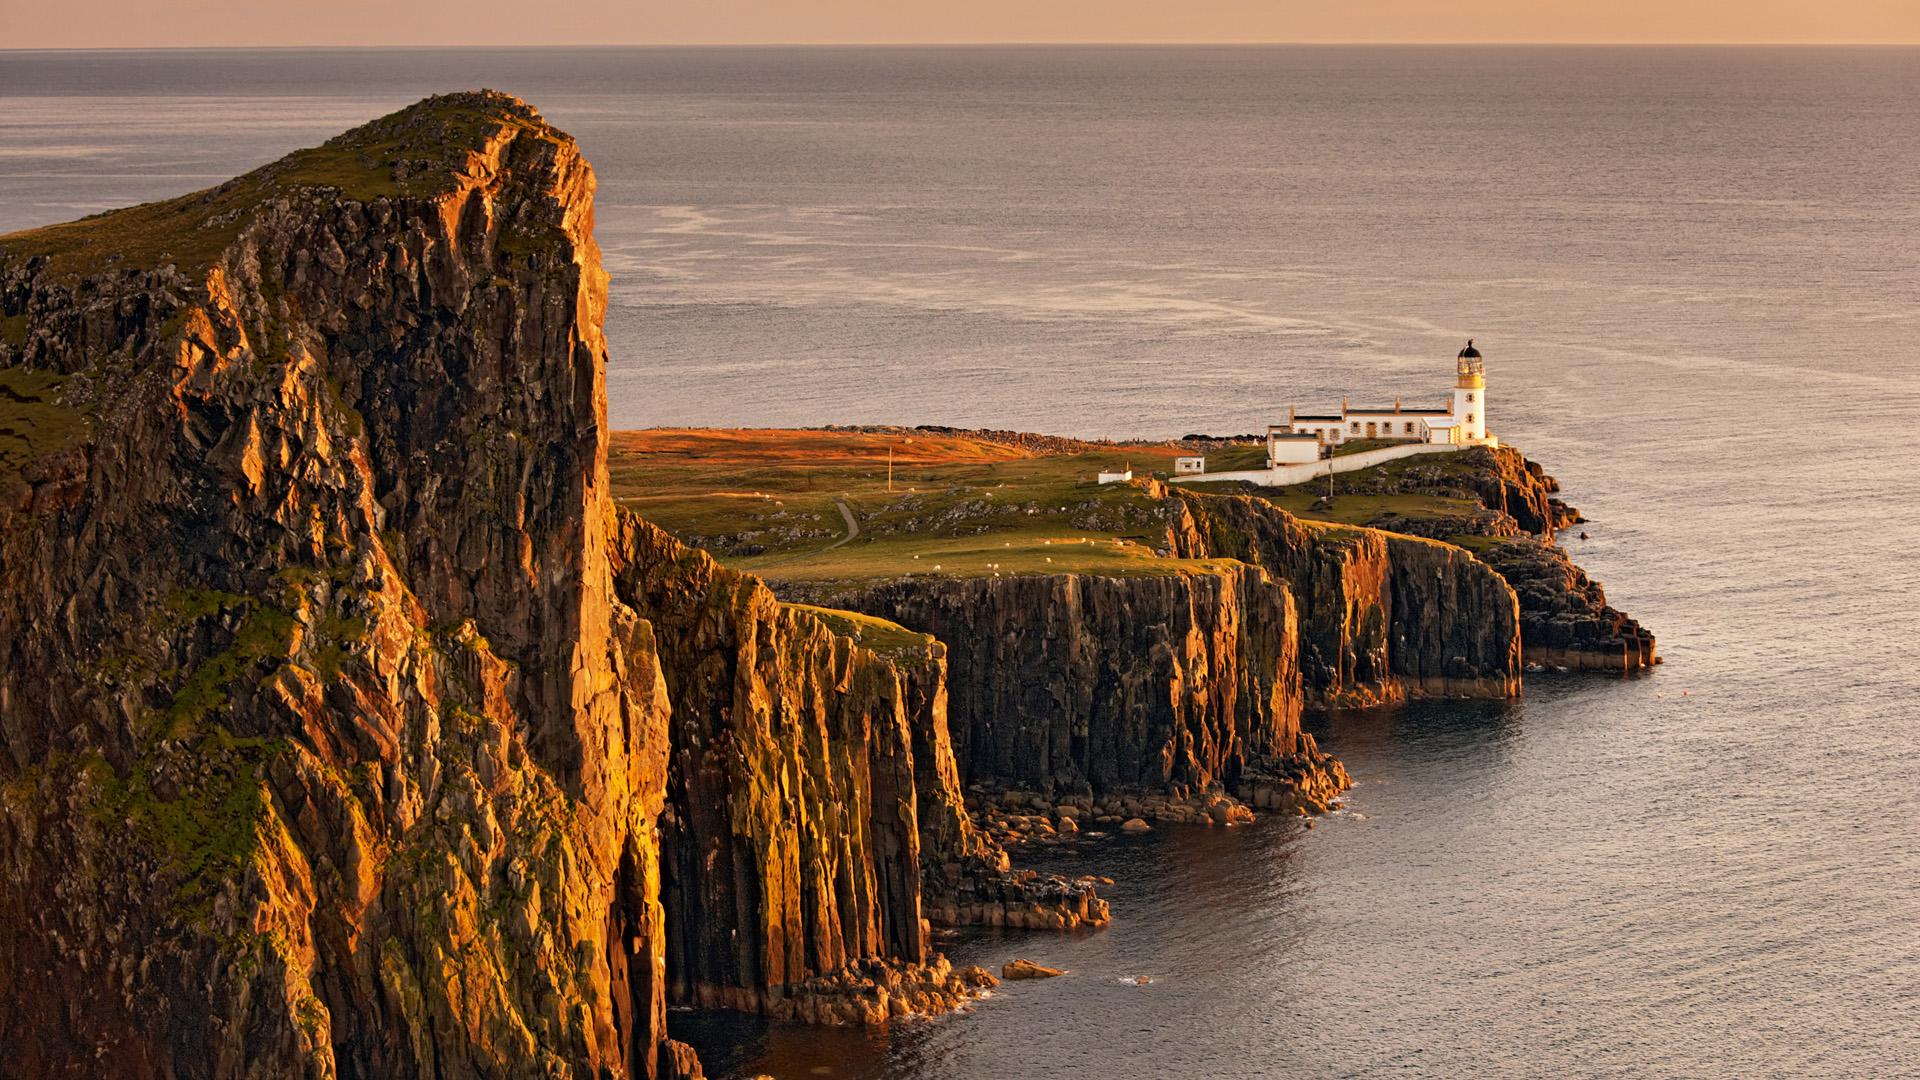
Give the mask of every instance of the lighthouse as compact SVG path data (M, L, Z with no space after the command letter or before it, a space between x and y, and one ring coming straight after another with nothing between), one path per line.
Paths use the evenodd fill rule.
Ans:
M1486 439L1485 382L1483 359L1470 338L1466 345L1457 355L1457 378L1452 401L1451 414L1460 443L1481 443Z

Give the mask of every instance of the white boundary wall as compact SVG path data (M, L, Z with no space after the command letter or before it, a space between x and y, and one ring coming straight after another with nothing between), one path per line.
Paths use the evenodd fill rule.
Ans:
M1444 444L1410 443L1359 452L1307 463L1284 465L1269 469L1235 471L1175 476L1172 482L1244 481L1263 486L1288 486L1337 473L1353 472L1394 460L1418 455L1456 452L1467 447Z

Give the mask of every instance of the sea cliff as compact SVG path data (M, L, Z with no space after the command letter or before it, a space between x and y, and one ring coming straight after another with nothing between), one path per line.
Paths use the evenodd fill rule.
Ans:
M1500 575L1462 549L1447 544L1379 530L1306 522L1254 496L1195 495L1180 490L1169 542L1173 554L1189 557L1229 557L1266 568L1290 583L1302 602L1301 665L1305 685L1317 704L1340 706L1379 704L1411 696L1512 697L1520 692L1522 653L1517 598Z
M10 400L0 482L0 1027L9 1073L53 1076L698 1075L698 1061L666 1032L669 1001L721 1005L816 1021L869 1020L952 1007L992 979L954 969L928 945L923 867L939 866L936 908L1024 926L1105 921L1090 886L1022 874L966 819L945 747L943 669L929 647L918 664L896 663L614 508L608 493L603 274L592 236L594 175L574 143L514 98L464 93L430 100L204 193L0 239L0 363Z
M1072 440L934 438L970 470L1020 464L1029 483L874 490L871 505L729 493L719 513L696 507L675 532L711 538L743 566L724 563L645 518L675 511L675 477L616 477L605 413L605 277L593 237L594 174L574 142L517 99L486 92L436 97L202 193L0 238L0 1042L4 1072L38 1076L698 1076L699 1062L669 1031L670 1003L814 1022L871 1022L956 1008L993 981L938 954L932 924L1097 928L1109 915L1093 884L1018 869L1009 845L1136 817L1237 825L1257 810L1325 811L1349 779L1299 726L1304 707L1518 692L1528 599L1569 663L1595 635L1636 632L1571 565L1500 549L1523 593L1461 546L1310 520L1260 500L1134 484L1087 490ZM1526 469L1494 485L1509 520L1559 514ZM867 523L861 546L824 540L841 520Z

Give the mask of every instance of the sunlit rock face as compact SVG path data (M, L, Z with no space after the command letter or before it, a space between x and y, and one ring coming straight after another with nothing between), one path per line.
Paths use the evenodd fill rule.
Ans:
M1001 578L913 578L888 582L839 596L834 601L931 633L947 644L949 664L949 712L962 776L969 781L1059 794L1216 789L1238 785L1243 772L1297 751L1301 703L1295 613L1288 588L1254 566L1224 565L1190 571L1129 577L1069 574Z
M1457 546L1369 529L1332 527L1303 522L1262 499L1166 492L1166 535L1159 548L1187 565L1138 575L1065 574L978 578L913 576L833 592L828 602L879 615L940 638L948 654L949 717L962 778L967 783L1071 797L1225 791L1270 809L1322 806L1347 783L1343 772L1299 731L1302 706L1362 706L1421 696L1506 698L1519 694L1522 656L1516 594L1498 574Z
M0 458L0 1043L20 1075L227 1076L686 1075L699 1064L665 1033L670 996L819 1020L864 1020L947 1007L982 984L927 950L920 889L921 860L993 855L968 837L955 786L918 787L953 772L933 723L940 670L912 675L616 512L607 493L602 271L592 235L594 175L573 141L512 97L478 92L434 98L205 193L0 239L0 374L36 424ZM945 815L927 843L918 818Z
M1415 696L1512 698L1520 692L1522 653L1518 609L1514 592L1499 575L1464 550L1449 544L1376 530L1306 523L1262 500L1243 496L1200 496L1180 493L1188 514L1171 529L1173 549L1191 557L1232 557L1258 565L1290 584L1300 608L1300 666L1305 696L1312 705L1368 705Z

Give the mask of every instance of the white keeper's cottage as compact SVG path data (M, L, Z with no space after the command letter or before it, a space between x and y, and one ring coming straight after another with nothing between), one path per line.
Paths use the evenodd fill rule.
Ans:
M1384 462L1417 455L1451 452L1473 446L1498 446L1498 439L1487 431L1484 359L1470 339L1456 357L1456 380L1449 403L1443 408L1410 408L1397 401L1392 407L1356 408L1344 401L1338 414L1304 414L1289 406L1287 423L1268 427L1265 468L1206 473L1204 459L1180 458L1172 482L1242 481L1265 486L1285 486L1339 473L1358 471ZM1359 441L1382 444L1335 453L1336 448Z
M1302 414L1290 405L1288 422L1268 427L1269 467L1315 461L1331 447L1359 440L1458 446L1497 445L1497 439L1487 434L1484 358L1470 339L1456 357L1456 384L1449 404L1442 408L1409 408L1398 400L1390 407L1353 407L1344 400L1339 414Z

